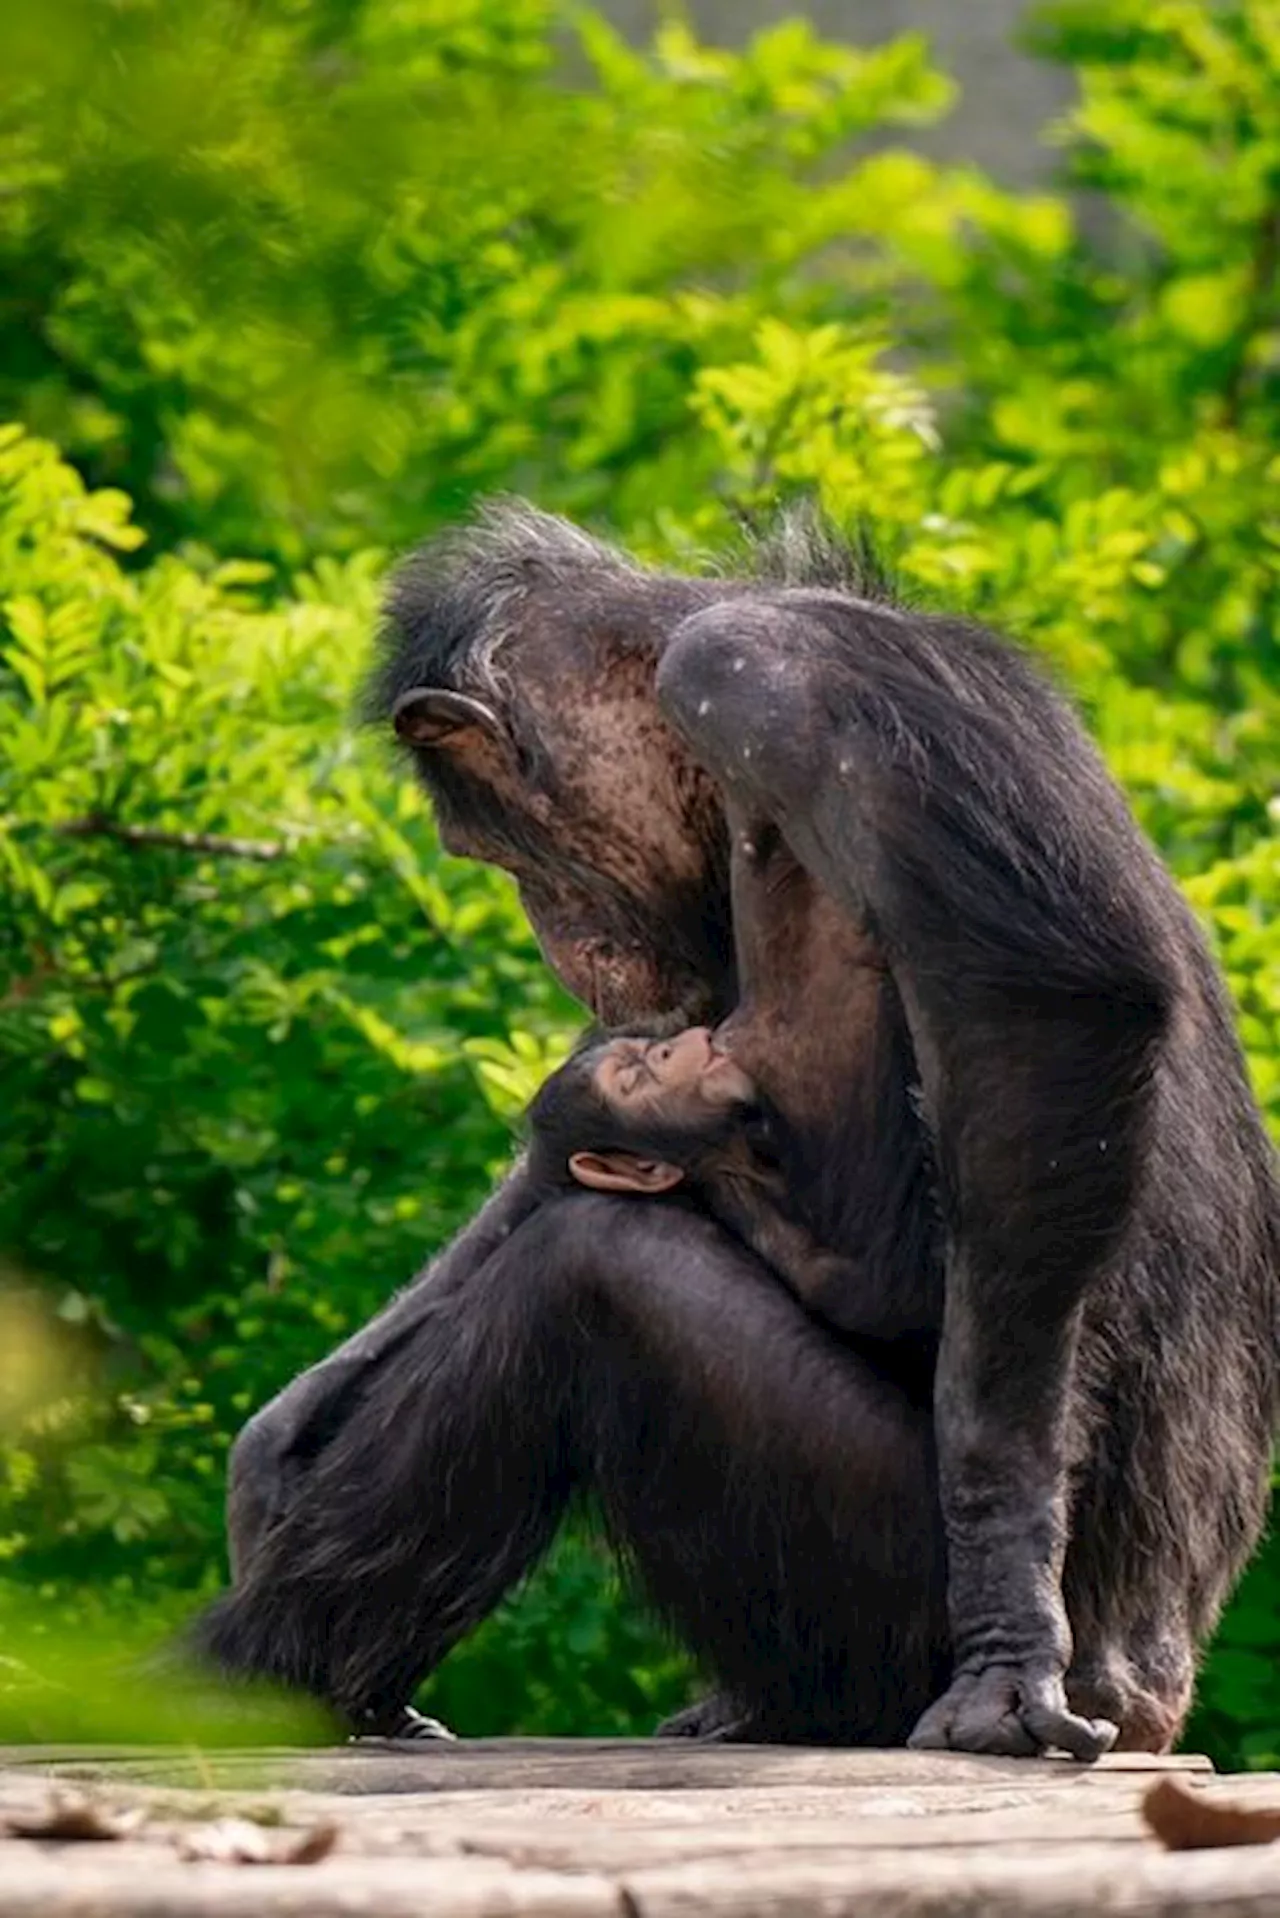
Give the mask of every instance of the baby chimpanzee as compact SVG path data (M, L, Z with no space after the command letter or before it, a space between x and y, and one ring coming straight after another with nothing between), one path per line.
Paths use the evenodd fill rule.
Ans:
M681 1187L768 1265L809 1308L842 1324L841 1295L857 1292L857 1263L824 1247L787 1211L785 1182L779 1158L780 1122L762 1101L751 1079L703 1026L662 1041L619 1036L582 1049L545 1082L530 1106L530 1169L538 1185L575 1183L613 1193L660 1194Z

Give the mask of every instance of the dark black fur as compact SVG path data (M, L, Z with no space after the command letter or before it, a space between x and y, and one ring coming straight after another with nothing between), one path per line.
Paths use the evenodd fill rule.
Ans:
M796 1199L822 1242L866 1256L883 1313L882 1340L841 1341L809 1319L740 1246L687 1208L571 1195L545 1199L519 1170L470 1229L362 1335L292 1386L248 1426L233 1463L231 1525L239 1583L202 1624L201 1643L226 1666L290 1679L375 1722L390 1719L418 1679L537 1561L573 1492L594 1492L651 1599L719 1678L723 1702L691 1722L698 1733L895 1743L908 1735L978 1750L1099 1749L1092 1716L1118 1722L1123 1743L1158 1748L1175 1736L1188 1702L1195 1654L1259 1531L1276 1413L1280 1221L1272 1156L1246 1083L1225 994L1197 928L1070 712L1019 654L975 627L867 599L865 577L843 580L833 545L793 526L751 581L669 580L645 574L557 521L510 508L412 562L393 591L376 711L416 684L448 684L498 701L535 775L555 754L529 725L520 672L571 628L659 666L659 699L736 822L761 820L882 952L888 975L854 1090L819 1117L797 1115ZM734 1004L734 952L705 933L730 921L724 858L710 853L688 938L640 895L602 885L601 915L678 950L667 1009L722 1017ZM513 859L556 856L506 808L463 779L447 798ZM899 1334L918 1323L942 1336L933 1403Z

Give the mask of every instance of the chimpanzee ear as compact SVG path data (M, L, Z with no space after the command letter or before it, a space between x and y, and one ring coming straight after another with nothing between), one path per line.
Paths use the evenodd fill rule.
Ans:
M404 692L395 702L391 718L398 737L409 744L422 747L439 747L461 732L478 730L496 739L505 735L497 714L485 703L471 696L444 689L421 687Z
M684 1175L682 1169L670 1163L646 1159L624 1152L595 1153L578 1151L570 1156L569 1169L574 1179L583 1185L599 1191L651 1194L667 1191L682 1182Z

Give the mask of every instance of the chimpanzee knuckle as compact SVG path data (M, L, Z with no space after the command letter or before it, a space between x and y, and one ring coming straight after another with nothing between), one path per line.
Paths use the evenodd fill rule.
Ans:
M985 1709L977 1708L957 1718L952 1731L952 1748L977 1755L1020 1758L1037 1756L1041 1748L1033 1734L1013 1710L999 1710L989 1707Z
M927 1710L917 1723L907 1740L908 1748L915 1750L945 1750L950 1748L949 1715L943 1708L944 1700Z
M1058 1676L1039 1665L1029 1668L1013 1664L999 1664L975 1673L958 1675L944 1696L925 1713L908 1742L916 1749L958 1749L978 1754L1027 1758L1050 1748L1065 1750L1079 1758L1096 1758L1114 1739L1114 1727L1078 1718L1067 1709Z
M1002 1663L956 1677L946 1694L923 1717L909 1741L914 1748L933 1749L941 1746L980 1754L1022 1757L1057 1749L1085 1762L1095 1760L1115 1742L1118 1728L1109 1721L1085 1719L1068 1708L1060 1675L1041 1661L1026 1664Z
M1023 1708L1023 1721L1041 1749L1065 1751L1078 1760L1093 1761L1110 1749L1118 1735L1118 1727L1109 1721L1085 1719L1070 1711L1062 1697L1049 1701L1028 1701Z
M1035 1750L1032 1741L1017 1720L1015 1688L1005 1674L988 1672L977 1678L959 1677L919 1721L908 1742L914 1749L951 1749L991 1755L1024 1756Z

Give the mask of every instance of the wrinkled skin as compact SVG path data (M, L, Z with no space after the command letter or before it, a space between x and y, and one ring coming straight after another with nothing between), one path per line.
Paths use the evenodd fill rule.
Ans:
M798 1614L823 1621L836 1663L899 1659L899 1703L915 1698L916 1745L1013 1754L1169 1746L1188 1706L1195 1649L1258 1530L1275 1401L1277 1209L1271 1159L1246 1087L1220 987L1191 922L1070 716L994 641L836 591L656 579L555 544L555 524L530 519L500 533L491 603L501 607L501 650L431 647L485 604L481 541L473 579L405 584L392 613L405 635L381 694L434 799L445 845L511 871L549 964L606 1026L666 1030L707 1020L796 1133L792 1188L818 1238L859 1256L879 1344L841 1347L701 1223L661 1206L606 1199L541 1205L519 1174L409 1294L252 1422L236 1453L231 1521L241 1582L205 1639L223 1663L292 1677L343 1703L394 1716L411 1684L546 1546L586 1406L601 1497L655 1599L717 1670L725 1692L671 1728L709 1737L897 1738L898 1717L851 1678L847 1707L825 1696L835 1677L798 1676L799 1639L767 1646L772 1610L736 1623L743 1592L732 1512L714 1513L714 1484L752 1484L748 1459L774 1448L755 1496L804 1506L780 1558L815 1581ZM449 1411L483 1470L497 1394L531 1424L510 1457L543 1460L502 1553L470 1541L466 1513L412 1516ZM640 1480L623 1411L653 1380L686 1423L714 1414L715 1444L735 1448L689 1512L698 1466ZM405 1617L360 1621L352 1591L362 1564L390 1564L354 1492L394 1430L393 1400L435 1406L440 1411L383 1466L389 1486L378 1537L401 1527ZM866 1558L863 1638L845 1642L831 1549ZM937 1352L927 1439L905 1354ZM564 1375L573 1391L537 1425L532 1380ZM498 1366L469 1342L485 1315ZM946 1546L946 1641L934 1604ZM951 1684L931 1680L945 1644ZM495 1456L494 1502L511 1489Z

